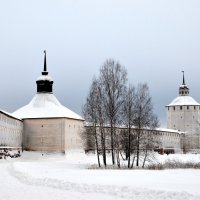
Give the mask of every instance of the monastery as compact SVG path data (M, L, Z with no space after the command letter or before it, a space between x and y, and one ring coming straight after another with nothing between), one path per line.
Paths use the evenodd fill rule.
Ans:
M81 141L80 133L84 128L84 119L80 116L67 108L60 103L53 93L53 79L48 75L46 59L46 52L45 50L44 63L44 68L41 75L36 79L37 88L37 92L33 98L28 104L12 113L13 114L0 110L0 148L9 148L47 152L64 152L71 149L83 149L82 139ZM176 153L192 151L194 152L200 149L200 139L199 135L200 123L200 104L189 95L189 89L185 82L184 72L183 74L183 81L179 88L179 96L173 100L170 104L166 106L167 118L167 128L163 129L157 129L156 134L161 138L161 144L160 148L166 153Z

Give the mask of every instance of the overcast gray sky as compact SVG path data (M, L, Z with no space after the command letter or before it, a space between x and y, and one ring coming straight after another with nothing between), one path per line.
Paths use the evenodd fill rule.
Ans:
M145 82L149 84L155 110L158 115L163 126L165 125L165 105L169 104L178 94L178 88L182 81L181 70L185 70L186 82L190 88L190 93L196 100L200 101L200 14L200 0L194 0L81 0L35 0L31 1L23 0L1 0L0 9L0 89L1 93L0 108L12 112L28 103L36 92L36 79L41 73L43 66L43 50L47 49L47 58L48 70L54 81L54 93L61 103L81 115L81 108L84 103L93 76L98 74L99 68L107 58L114 58L127 68L129 82L135 85L140 82Z

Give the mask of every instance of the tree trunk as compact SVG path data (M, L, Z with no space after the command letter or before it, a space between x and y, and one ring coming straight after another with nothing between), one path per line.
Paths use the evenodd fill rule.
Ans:
M146 148L145 153L145 155L143 163L142 168L144 168L147 156L148 150Z
M131 167L132 169L134 164L135 158L135 153L132 161L132 163Z
M105 134L103 128L102 124L101 126L100 124L101 128L100 126L101 134L101 142L102 150L103 154L102 152L103 157L103 161L105 168L107 164L106 161L106 154L105 139Z
M119 150L118 148L116 154L117 152L117 165L119 169L120 167L120 161Z
M112 121L111 124L111 146L112 160L112 164L115 165L115 158L114 145L114 131Z
M131 128L129 124L128 133L128 168L130 168L130 164L131 150Z
M98 163L99 167L101 167L99 155L98 141L97 135L96 126L95 124L95 139L96 147L97 155Z
M116 152L117 156L116 154L117 158L117 165L119 169L120 167L120 152L119 148L120 148L119 144L118 135L116 135Z
M137 157L136 164L137 168L139 165L139 160L140 146L140 135L139 137L140 133L140 129L139 132L137 136L137 148L136 152L137 156L135 157Z

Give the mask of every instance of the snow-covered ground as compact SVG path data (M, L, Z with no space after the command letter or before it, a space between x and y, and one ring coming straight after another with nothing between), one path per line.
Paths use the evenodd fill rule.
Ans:
M76 151L77 152L68 152L66 156L59 154L45 154L30 152L24 152L21 158L2 160L0 160L0 169L1 173L0 180L0 200L34 200L38 199L45 200L62 200L66 199L71 200L86 200L90 199L101 200L101 199L108 200L133 199L140 200L200 200L200 170L191 169L161 170L97 170L92 170L87 167L97 162L96 161L96 157ZM158 160L175 159L198 162L200 161L200 155L171 155L169 156L160 156Z

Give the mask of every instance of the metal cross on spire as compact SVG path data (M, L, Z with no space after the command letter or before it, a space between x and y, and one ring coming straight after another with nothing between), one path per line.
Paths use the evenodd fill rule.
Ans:
M44 71L47 71L46 66L46 50L44 50L44 55L45 53L44 60Z
M185 82L184 71L182 71L183 75L183 81L182 85L185 85Z
M44 50L44 55L45 53L44 58L44 72L43 70L42 75L48 75L47 69L46 56L46 50Z

